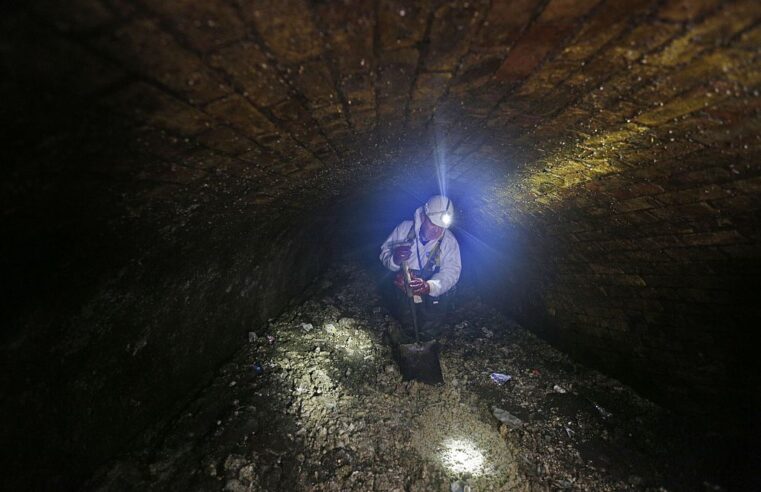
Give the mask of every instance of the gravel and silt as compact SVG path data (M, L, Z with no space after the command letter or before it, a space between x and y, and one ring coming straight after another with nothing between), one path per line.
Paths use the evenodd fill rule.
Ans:
M697 479L674 457L683 447L672 424L674 417L617 381L578 364L465 291L449 319L441 341L441 362L445 383L436 387L402 380L383 333L396 322L386 312L369 271L350 261L332 270L310 290L308 301L290 308L255 337L252 333L237 355L174 421L145 435L146 448L124 456L100 470L87 486L102 490L308 490L313 491L374 490L391 491L584 490L666 490L714 487ZM511 376L509 382L497 385L490 376L494 372Z

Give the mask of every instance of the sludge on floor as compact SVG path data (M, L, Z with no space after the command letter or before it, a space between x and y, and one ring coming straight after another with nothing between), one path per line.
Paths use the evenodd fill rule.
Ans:
M578 364L465 292L450 319L441 354L445 384L434 387L403 381L383 339L383 332L393 320L386 314L369 273L352 262L338 267L316 285L308 301L290 309L268 326L267 331L250 340L173 422L146 433L144 449L124 456L100 470L87 487L102 490L403 490L407 491L556 490L689 490L718 488L699 476L676 418L622 384ZM500 386L489 377L494 372L509 374L513 379Z

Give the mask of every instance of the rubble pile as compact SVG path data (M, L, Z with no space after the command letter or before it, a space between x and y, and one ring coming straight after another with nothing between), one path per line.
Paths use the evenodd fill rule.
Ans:
M445 384L435 386L403 381L383 335L396 321L389 317L367 271L350 262L335 269L308 293L309 300L290 309L258 333L250 332L247 344L177 418L146 434L140 449L103 468L88 485L101 490L313 490L318 491L363 490L447 491L580 489L589 490L657 489L691 482L682 468L672 466L663 432L671 425L665 412L619 383L579 365L484 304L473 294L463 291L441 339L441 361Z

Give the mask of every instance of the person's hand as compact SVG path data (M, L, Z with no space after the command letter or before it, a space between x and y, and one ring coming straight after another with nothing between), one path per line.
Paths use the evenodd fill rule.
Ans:
M405 284L404 277L404 272L400 271L401 272L398 272L394 279L394 285L401 291L406 294Z
M413 294L419 296L426 295L430 293L430 287L428 283L421 278L416 278L411 279L410 286Z
M403 261L408 260L411 256L411 245L402 245L395 247L393 253L393 260L396 265L401 265Z

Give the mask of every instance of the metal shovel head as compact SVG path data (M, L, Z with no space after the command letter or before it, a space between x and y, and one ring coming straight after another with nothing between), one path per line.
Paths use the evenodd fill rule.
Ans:
M435 339L431 341L399 345L399 364L404 381L415 380L428 384L438 384L443 382L438 351L439 347Z

